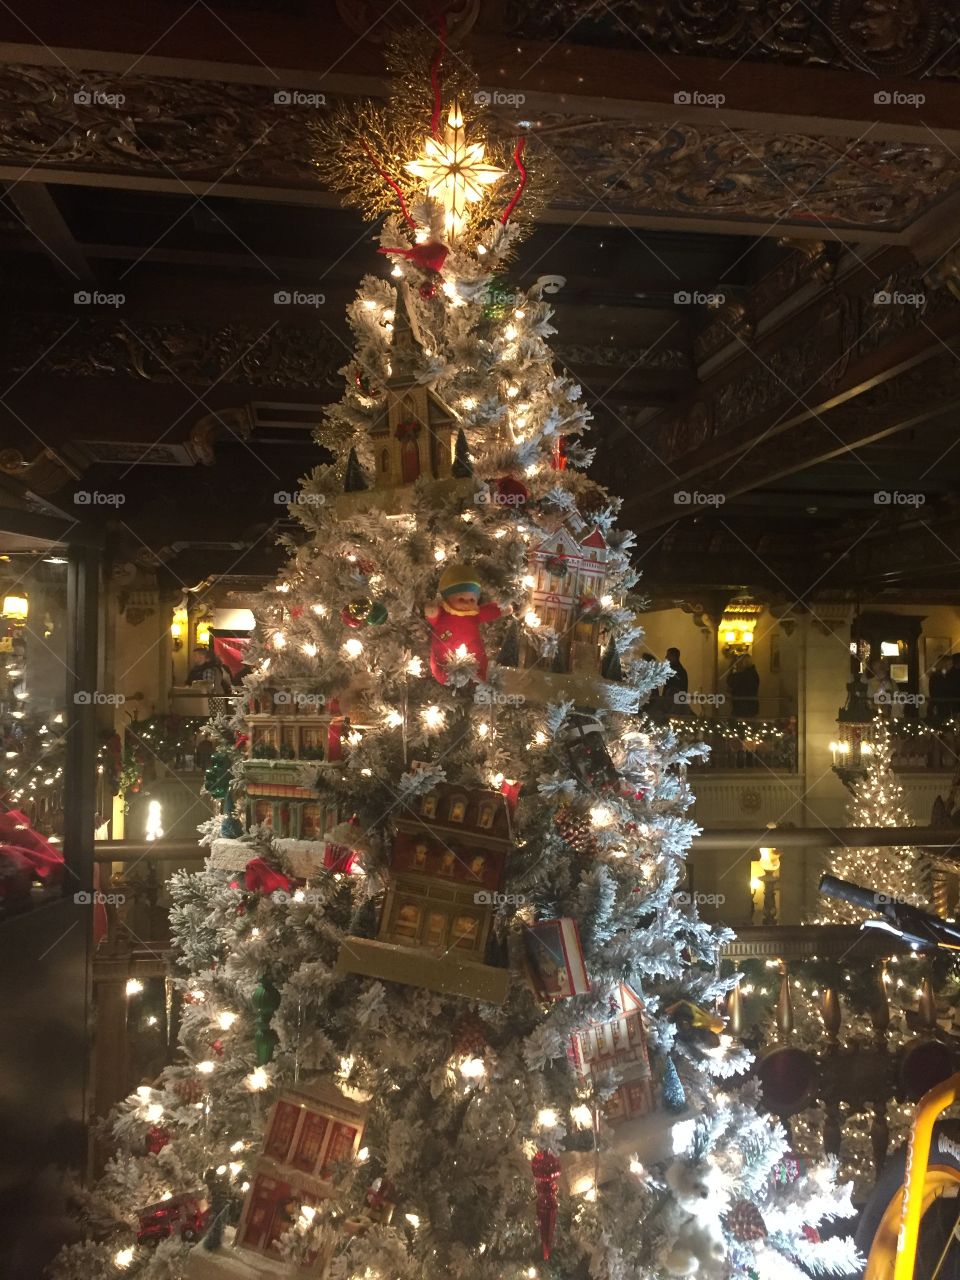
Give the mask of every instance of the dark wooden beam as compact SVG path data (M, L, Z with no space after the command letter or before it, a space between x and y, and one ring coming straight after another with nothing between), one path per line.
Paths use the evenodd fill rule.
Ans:
M50 258L59 274L78 287L96 285L96 277L58 208L47 186L39 182L21 183L9 187L5 196L14 214L22 223L39 248Z

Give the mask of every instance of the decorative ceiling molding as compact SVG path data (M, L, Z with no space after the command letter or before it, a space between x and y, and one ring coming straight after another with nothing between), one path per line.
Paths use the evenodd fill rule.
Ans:
M607 0L600 6L587 0L508 0L504 28L518 36L624 48L633 47L658 53L844 69L894 77L919 75L948 80L960 77L960 16L955 7L937 0L806 0L801 4L784 4L779 0L695 0L682 4L633 0Z
M629 219L661 219L734 229L759 225L800 232L822 223L833 230L900 233L960 184L960 160L936 140L896 141L865 136L845 138L714 124L664 123L630 119L604 119L592 114L537 113L530 132L554 159L560 179L549 217L599 212ZM289 102L271 86L96 71L75 72L61 65L0 64L0 167L31 172L33 181L48 173L82 175L88 183L149 184L158 189L240 194L263 189L278 195L335 204L335 197L322 186L312 158L316 151L315 120L335 104L332 95L303 94L304 103Z

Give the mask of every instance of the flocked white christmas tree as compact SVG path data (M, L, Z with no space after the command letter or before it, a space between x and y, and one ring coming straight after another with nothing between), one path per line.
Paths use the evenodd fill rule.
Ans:
M906 827L914 824L904 801L903 789L892 766L893 745L888 720L878 716L872 723L868 737L862 745L863 774L853 781L847 811L849 825L860 827ZM830 871L835 876L929 909L931 885L929 864L917 849L908 847L868 847L841 849L832 857ZM822 898L817 919L822 923L850 923L863 921L865 911L843 901Z
M212 854L203 872L174 876L172 925L186 1002L178 1063L126 1102L114 1126L120 1149L88 1205L100 1234L61 1255L57 1277L323 1275L348 1280L487 1280L757 1276L769 1280L854 1271L851 1243L819 1236L817 1224L850 1213L849 1191L834 1185L832 1166L806 1167L788 1155L783 1131L733 1088L746 1063L716 1018L732 979L720 976L719 950L730 933L702 923L680 887L694 833L685 765L696 751L644 717L643 704L666 675L662 665L630 659L639 641L630 535L615 526L618 502L586 477L588 412L578 387L551 365L551 278L515 291L502 282L519 229L503 213L517 194L521 149L488 152L501 171L471 189L442 181L443 145L484 165L482 109L442 113L427 95L435 126L429 174L379 152L369 162L404 204L381 231L382 272L365 277L348 315L356 344L342 395L317 435L337 459L304 479L294 513L302 526L280 583L260 611L260 667L249 679L231 801L247 828L228 815L205 830ZM212 1212L198 1217L192 1193L205 1190ZM363 149L379 135L363 116Z

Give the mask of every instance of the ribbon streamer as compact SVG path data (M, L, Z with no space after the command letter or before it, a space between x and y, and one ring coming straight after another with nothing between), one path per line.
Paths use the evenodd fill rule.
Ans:
M431 81L434 97L434 104L431 122L431 133L437 141L441 141L440 124L442 109L440 72L442 60L445 52L446 30L445 15L441 13L438 24L438 46L431 64Z
M517 142L513 155L513 161L520 173L520 182L513 196L500 219L501 225L505 224L519 202L526 184L527 172L521 160L525 145L526 137L520 137Z
M364 150L376 170L394 191L397 196L401 211L408 225L412 228L416 229L417 224L410 214L402 191L398 184L377 162L370 149L365 142L360 142Z

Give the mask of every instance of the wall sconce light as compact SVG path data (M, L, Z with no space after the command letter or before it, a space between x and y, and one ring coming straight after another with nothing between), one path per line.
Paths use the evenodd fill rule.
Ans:
M725 657L731 658L748 653L755 639L754 623L752 619L728 619L721 624L719 635L723 645L723 653Z
M182 647L187 624L187 617L186 610L177 608L174 612L170 628L170 632L174 650L179 651Z
M210 632L211 630L211 625L209 621L199 621L196 626L196 635L195 644L199 647L209 647L211 638Z
M762 847L758 850L759 858L751 862L750 873L750 882L752 906L751 918L761 915L762 924L768 926L777 924L779 919L780 872L780 853L776 848Z
M25 596L9 595L3 598L2 614L3 618L20 623L26 622L29 612L28 600Z

